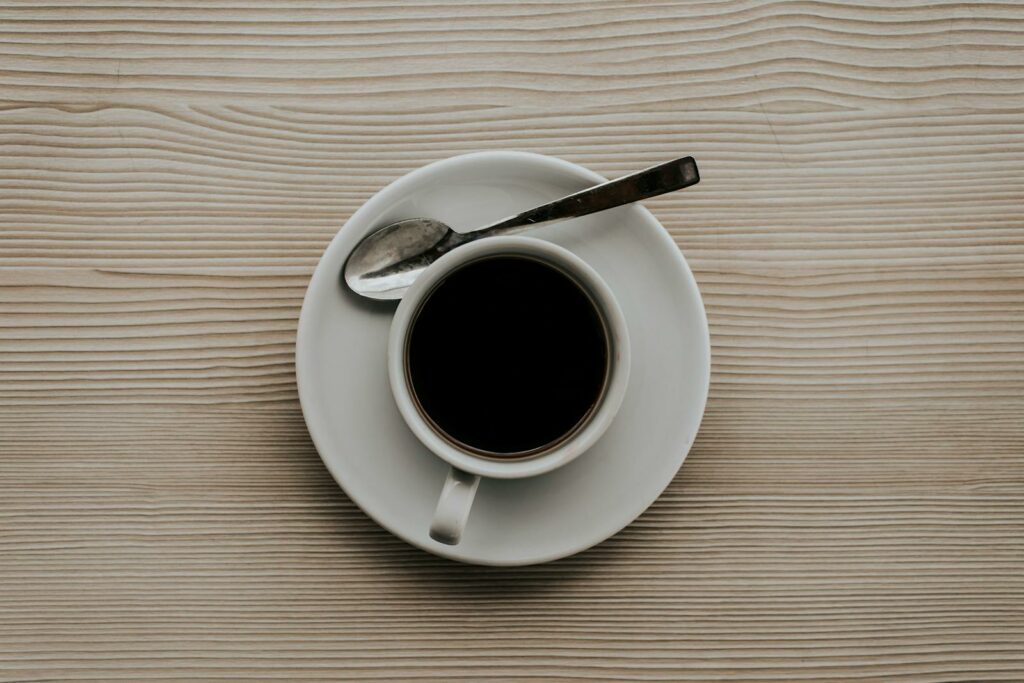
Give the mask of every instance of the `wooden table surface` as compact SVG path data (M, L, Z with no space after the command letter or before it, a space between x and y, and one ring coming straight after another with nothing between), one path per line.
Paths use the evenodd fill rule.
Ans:
M175 7L149 0L5 2L0 21L0 681L440 680L1023 681L1024 666L1024 6L1019 3L739 1L391 2L216 0ZM684 467L659 501L626 531L580 556L530 569L487 569L455 564L411 548L368 520L333 483L309 440L296 398L293 355L300 300L319 255L344 220L379 187L422 164L455 154L498 147L560 156L612 177L685 152L699 159L704 180L697 189L648 202L689 260L705 297L713 336L713 379L704 425Z

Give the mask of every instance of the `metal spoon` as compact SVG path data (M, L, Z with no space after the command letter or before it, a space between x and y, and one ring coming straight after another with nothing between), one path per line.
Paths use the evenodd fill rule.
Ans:
M693 157L684 157L611 181L606 182L499 221L469 233L458 233L442 222L427 218L412 218L390 224L375 231L362 240L350 254L343 270L344 280L352 291L367 298L383 300L400 299L422 271L442 255L463 244L486 237L523 232L543 223L583 216L628 204L690 186L699 182L698 170Z

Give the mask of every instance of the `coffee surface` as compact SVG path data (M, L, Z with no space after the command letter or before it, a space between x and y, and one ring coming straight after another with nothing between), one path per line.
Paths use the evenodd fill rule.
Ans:
M449 439L498 457L520 457L554 442L574 430L594 407L602 392L608 365L608 344L602 322L590 299L574 280L556 268L533 259L516 256L497 256L471 262L447 276L425 300L412 327L408 344L410 379L414 394L425 414Z

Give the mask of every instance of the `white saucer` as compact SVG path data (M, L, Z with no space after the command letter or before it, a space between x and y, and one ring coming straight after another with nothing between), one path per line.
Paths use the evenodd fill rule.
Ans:
M541 228L528 233L567 247L596 269L615 293L628 323L632 348L630 384L617 417L597 444L574 462L549 474L527 479L483 480L461 543L450 547L429 539L428 526L449 466L419 443L401 418L388 385L386 349L393 304L364 301L339 285L339 273L349 252L360 239L375 228L405 217L429 216L464 231L605 180L585 168L555 158L520 152L484 152L449 158L414 171L380 191L352 216L327 248L311 279L299 320L296 355L299 397L310 434L329 471L351 499L382 526L414 546L460 561L491 565L523 565L553 560L579 552L610 537L640 515L657 498L678 471L697 432L707 396L710 370L710 347L706 317L696 282L673 240L647 210L636 205Z

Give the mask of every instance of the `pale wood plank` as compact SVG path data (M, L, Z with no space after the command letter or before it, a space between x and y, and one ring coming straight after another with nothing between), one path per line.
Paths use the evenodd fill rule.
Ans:
M925 3L895 6L890 3L772 2L761 1L673 3L655 2L429 3L403 7L397 3L363 3L245 6L233 3L177 8L141 2L68 6L19 3L4 11L2 85L9 98L30 101L93 103L110 98L138 103L207 102L267 100L351 100L351 108L372 111L413 103L419 109L507 105L594 104L698 109L764 105L767 101L805 109L939 106L1016 108L1024 79L1024 65L1016 58L1023 18L1016 3Z

